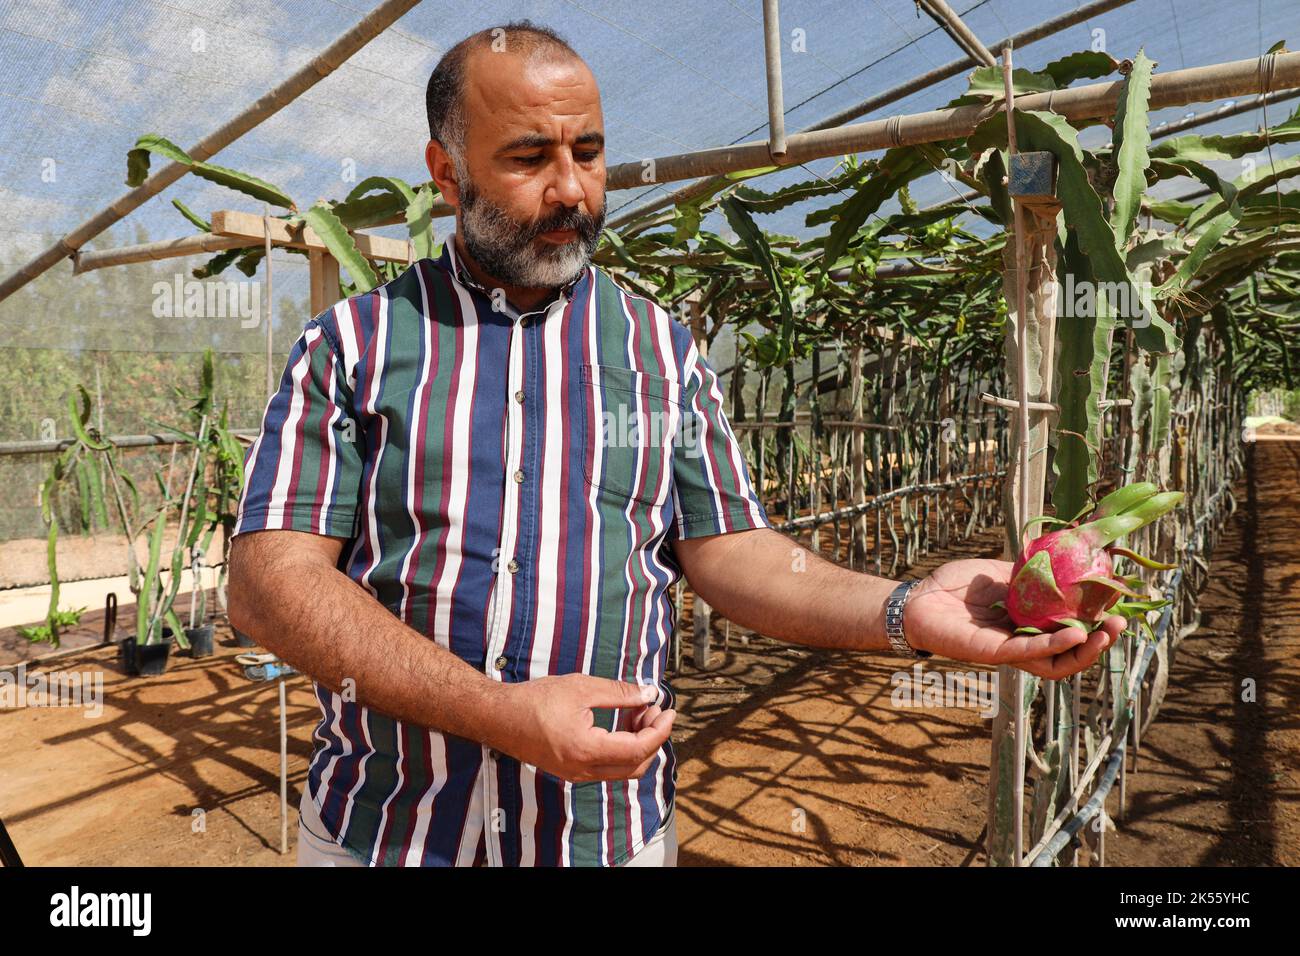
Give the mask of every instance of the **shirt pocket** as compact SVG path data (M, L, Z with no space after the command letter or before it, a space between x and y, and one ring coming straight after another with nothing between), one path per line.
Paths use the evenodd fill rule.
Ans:
M662 504L670 493L673 440L685 410L680 383L651 373L615 366L583 364L579 376L583 469L586 482L607 498Z

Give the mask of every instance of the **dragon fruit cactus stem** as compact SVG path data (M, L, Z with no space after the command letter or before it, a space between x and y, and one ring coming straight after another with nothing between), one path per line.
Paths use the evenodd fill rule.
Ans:
M1077 519L1063 528L1039 536L1028 543L1013 566L1006 610L1021 632L1044 632L1063 626L1080 626L1093 631L1111 608L1125 596L1144 597L1131 588L1140 581L1115 576L1113 558L1123 556L1147 568L1167 570L1174 566L1155 562L1113 543L1166 514L1183 500L1183 492L1160 492L1153 483L1137 483L1119 488L1101 501L1083 525Z

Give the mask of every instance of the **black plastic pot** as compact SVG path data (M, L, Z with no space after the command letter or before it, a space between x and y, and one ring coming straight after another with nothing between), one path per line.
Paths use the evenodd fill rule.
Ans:
M243 632L237 629L232 627L238 646L245 647L256 647L258 646L255 640Z
M214 627L210 625L184 629L185 636L190 646L190 657L197 658L211 656L213 652L214 634Z
M124 639L119 646L119 655L128 674L132 676L157 676L165 672L174 639L174 635L170 628L164 628L162 641L146 645L139 645L134 636Z

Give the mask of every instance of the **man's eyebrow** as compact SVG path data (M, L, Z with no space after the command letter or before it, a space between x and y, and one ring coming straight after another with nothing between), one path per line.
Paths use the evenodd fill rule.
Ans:
M517 137L496 150L498 155L521 149L543 148L554 145L558 142L554 138L538 133L530 133ZM577 136L574 141L575 145L587 145L594 144L603 148L605 141L604 135L596 131L590 131Z

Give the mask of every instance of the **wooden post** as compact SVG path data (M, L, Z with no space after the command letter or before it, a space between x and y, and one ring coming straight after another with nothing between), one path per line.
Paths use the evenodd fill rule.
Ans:
M279 689L280 757L280 793L281 815L281 855L288 853L287 834L288 821L287 800L287 726L285 681L283 677L278 681Z
M338 260L325 251L309 249L311 313L314 318L338 301L340 276Z
M1008 241L1003 250L1003 287L1009 310L1005 345L1008 398L1017 398L1011 433L1013 450L1003 491L1006 520L1005 557L1009 560L1019 554L1022 530L1026 521L1042 512L1047 460L1048 422L1056 300L1055 292L1056 224L1059 207L1052 194L1056 178L1051 174L1044 192L1042 174L1055 172L1050 154L1018 154L1014 118L1014 98L1011 85L1011 50L1002 50L1008 131L1008 188L1014 211L1014 242ZM1027 698L1032 700L1038 678L1027 678L1023 671L1004 665L999 668L999 706L994 720L989 780L987 847L989 866L1021 866L1025 847L1023 831L1026 749L1028 745Z
M710 640L711 608L698 593L693 593L693 649L695 666L700 669L708 669L711 665ZM691 332L701 358L707 358L708 347L707 328L707 318L696 294L688 298Z
M814 346L812 354L812 388L810 398L811 422L809 432L810 466L810 514L815 516L819 513L822 470L822 435L820 397L819 392L821 374L820 347ZM820 526L814 522L811 531L811 551L820 552Z
M324 298L323 259L325 253L317 250L310 250L308 254L309 262L309 288L310 310L313 317L319 315L324 309Z
M938 482L947 483L953 477L952 454L952 441L947 433L950 426L946 424L952 416L952 385L949 371L946 367L941 374L939 405L938 453L937 458ZM937 496L937 500L949 506L945 509L940 505L937 520L938 544L940 548L947 548L950 542L949 527L952 500L950 491L944 491ZM953 437L958 437L955 418L951 426L954 430Z
M269 204L264 204L264 254L266 277L266 287L264 311L266 326L266 385L268 401L275 393L276 389L273 358L272 307L273 298L272 283L273 276L272 267L272 256L273 246L271 232Z
M851 430L850 475L850 505L864 504L866 500L865 477L865 456L864 451L865 429L861 427L864 417L863 392L863 366L864 350L862 344L853 347L850 353L850 375L851 419L855 426ZM864 568L866 562L867 516L864 512L852 519L850 566Z

